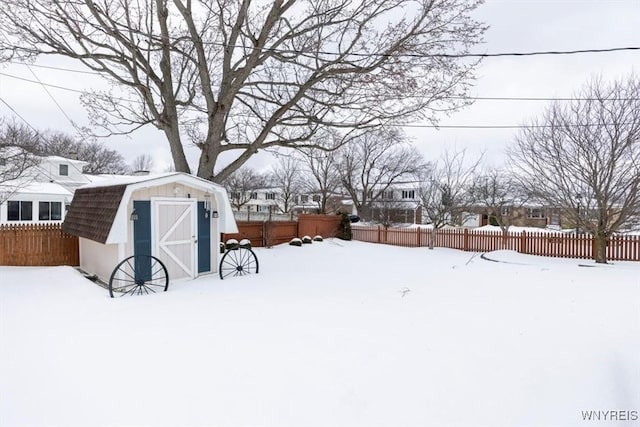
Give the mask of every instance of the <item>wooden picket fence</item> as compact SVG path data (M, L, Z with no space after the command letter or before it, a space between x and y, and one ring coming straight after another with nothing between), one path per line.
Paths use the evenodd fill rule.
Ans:
M557 233L537 232L526 232L505 234L491 231L466 229L438 229L436 233L434 246L477 252L486 252L504 249L527 254L558 257L593 259L594 251L594 240L590 235L582 234L578 235ZM385 228L381 226L352 226L352 235L354 240L408 247L425 247L429 245L432 230L422 228ZM640 261L640 236L630 236L620 235L610 238L607 249L607 260Z
M62 265L79 266L79 245L77 237L63 232L60 223L51 223L49 224L18 224L0 225L0 265L11 266L51 266Z

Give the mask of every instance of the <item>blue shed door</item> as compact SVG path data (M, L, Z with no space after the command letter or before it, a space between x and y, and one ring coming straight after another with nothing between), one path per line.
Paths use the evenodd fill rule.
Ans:
M198 225L197 229L198 239L198 271L199 273L211 271L211 229L210 214L205 211L204 202L198 201L198 211L197 215L198 219Z
M151 242L151 214L150 201L133 201L133 207L137 215L137 220L135 220L133 228L134 240L133 244L134 248L134 255L152 255ZM136 257L134 265L136 280L142 280L146 281L151 279L151 259L147 257Z

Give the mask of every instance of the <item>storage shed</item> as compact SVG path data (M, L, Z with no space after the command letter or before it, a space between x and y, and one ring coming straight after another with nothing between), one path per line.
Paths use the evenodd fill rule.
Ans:
M217 272L220 258L219 243L221 233L233 233L238 231L226 190L222 187L209 181L183 173L164 173L166 174L123 177L81 187L76 190L63 224L63 230L79 237L80 268L107 283L113 270L119 262L132 255L152 255L161 260L167 268L170 280L192 279L200 275Z

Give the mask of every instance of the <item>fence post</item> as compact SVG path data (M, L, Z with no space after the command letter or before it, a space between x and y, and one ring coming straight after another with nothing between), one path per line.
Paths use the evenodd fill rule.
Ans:
M417 237L416 235L417 239L416 241L417 243L417 247L421 247L421 231L420 227L417 227L416 229Z
M469 251L469 230L466 228L465 227L463 234L463 250L465 251Z
M382 226L378 225L378 232L377 243L381 243L381 227Z
M522 253L527 253L526 248L526 244L527 240L526 235L526 231L523 230L521 233L520 248L519 252Z

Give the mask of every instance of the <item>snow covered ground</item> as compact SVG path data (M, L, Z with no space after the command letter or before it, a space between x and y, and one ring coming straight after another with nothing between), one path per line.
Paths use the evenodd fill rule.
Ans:
M262 266L260 275L221 281L215 276L171 285L166 294L114 299L70 268L0 268L0 426L28 426L535 426L634 425L630 421L583 422L582 411L640 411L640 265L631 263L591 268L578 266L586 261L548 259L501 251L486 255L507 263L487 261L474 254L445 249L407 248L331 240L297 248L288 246L256 250Z

